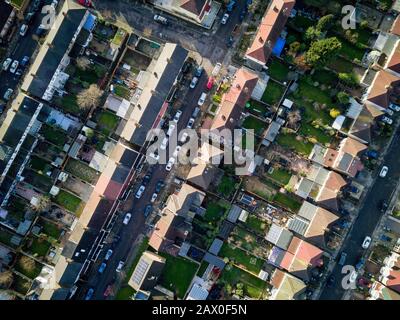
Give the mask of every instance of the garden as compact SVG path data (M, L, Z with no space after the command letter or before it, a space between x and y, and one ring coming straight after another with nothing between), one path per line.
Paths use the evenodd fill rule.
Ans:
M25 255L21 255L18 259L15 266L15 270L19 272L27 277L31 279L35 279L40 273L42 268L42 265L33 259Z
M311 152L313 148L314 145L306 139L305 138L295 134L296 133L290 133L282 131L277 138L277 143L283 147L288 148L303 156L308 156Z
M290 71L289 67L283 62L276 59L275 59L271 61L271 62L268 69L268 74L274 79L281 82L284 82L288 80L288 74Z
M277 82L273 81L274 80L269 80L266 88L261 99L261 100L271 106L276 105L279 103L285 91L285 87Z
M83 210L84 204L80 198L64 190L60 190L60 192L54 197L53 201L79 217Z
M249 214L245 223L245 225L248 229L249 228L254 231L254 232L263 236L268 232L270 224L264 220L253 214Z
M113 113L107 110L104 110L97 114L96 121L98 125L101 132L108 136L109 135L114 131L119 122L119 117Z
M70 173L79 178L89 183L94 185L97 181L99 177L99 173L94 169L90 167L82 162L78 160L70 158L67 163L65 167L65 170Z
M292 175L289 171L286 170L276 166L270 168L267 173L267 177L269 178L278 184L282 186L284 186L289 182Z
M33 256L36 257L41 257L41 258L46 256L51 246L51 245L47 240L42 237L30 237L32 238L28 238L24 247L24 251L29 253Z
M43 124L41 128L40 132L44 137L46 140L62 148L68 141L68 135L64 131L56 129L57 128L47 125L48 124Z
M302 202L289 193L286 194L277 192L272 201L282 207L287 209L294 213L298 212L302 204Z
M242 127L246 129L252 129L254 130L254 134L259 135L261 135L265 129L267 125L266 123L257 118L253 116L250 115L246 117L242 124Z

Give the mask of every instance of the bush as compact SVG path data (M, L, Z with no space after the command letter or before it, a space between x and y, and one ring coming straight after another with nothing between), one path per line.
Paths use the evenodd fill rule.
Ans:
M340 111L338 109L332 108L329 113L331 114L329 115L333 118L335 118L340 115Z

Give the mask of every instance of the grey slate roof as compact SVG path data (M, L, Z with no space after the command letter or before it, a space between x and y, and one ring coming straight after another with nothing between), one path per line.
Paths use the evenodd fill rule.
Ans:
M208 251L213 254L217 256L223 244L223 241L217 238L215 238Z
M207 252L204 257L204 260L209 263L221 269L223 269L225 266L225 262L220 258L214 255Z
M236 205L232 205L231 209L230 210L228 215L227 220L233 223L237 223L236 222L239 217L242 210L241 208Z

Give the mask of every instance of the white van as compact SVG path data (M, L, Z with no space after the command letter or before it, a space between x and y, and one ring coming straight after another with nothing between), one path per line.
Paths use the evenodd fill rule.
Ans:
M198 101L198 105L201 106L203 105L207 96L208 95L204 92L203 92L200 97Z

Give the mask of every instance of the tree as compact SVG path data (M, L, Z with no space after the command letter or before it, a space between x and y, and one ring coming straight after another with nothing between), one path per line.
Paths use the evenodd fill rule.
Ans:
M330 37L332 38L323 39L316 41L312 43L309 49L306 53L305 58L306 62L312 66L317 67L322 67L328 63L335 55L341 48L341 42L335 37Z
M294 127L300 120L301 122L301 115L299 111L300 110L295 110L297 111L291 111L289 112L287 117L288 121L288 126L290 127Z
M81 91L77 96L77 102L79 107L86 110L99 105L100 103L101 96L103 95L103 91L95 84L91 84L88 88Z
M47 196L43 195L38 199L38 203L36 205L32 205L32 209L35 211L39 212L43 212L48 210L50 206L51 202L50 198Z
M317 24L317 29L322 32L327 30L331 27L333 26L335 18L333 14L328 14L328 15L321 17Z
M79 68L83 70L87 70L89 68L90 64L91 64L89 59L87 57L81 56L83 57L79 57L76 59L76 63Z
M352 73L339 73L338 77L341 82L348 86L353 87L358 85L358 81L357 76L353 73L355 72L350 72Z
M13 274L11 271L7 270L6 271L0 272L0 289L8 289L11 285L13 281Z
M27 256L23 255L24 256L21 256L18 262L19 265L25 272L30 273L34 271L36 266L35 261L31 258Z
M313 26L312 26L308 28L307 29L304 35L305 40L310 42L315 41L321 38L322 36L322 35L321 31L317 28Z
M337 109L333 108L329 110L331 111L329 112L331 117L334 118L338 117L340 115L340 111Z
M340 92L337 94L337 98L339 102L340 103L344 105L349 103L349 95L345 92Z
M294 57L297 54L300 49L301 45L300 42L296 41L292 43L291 43L289 47L289 54L293 55Z

